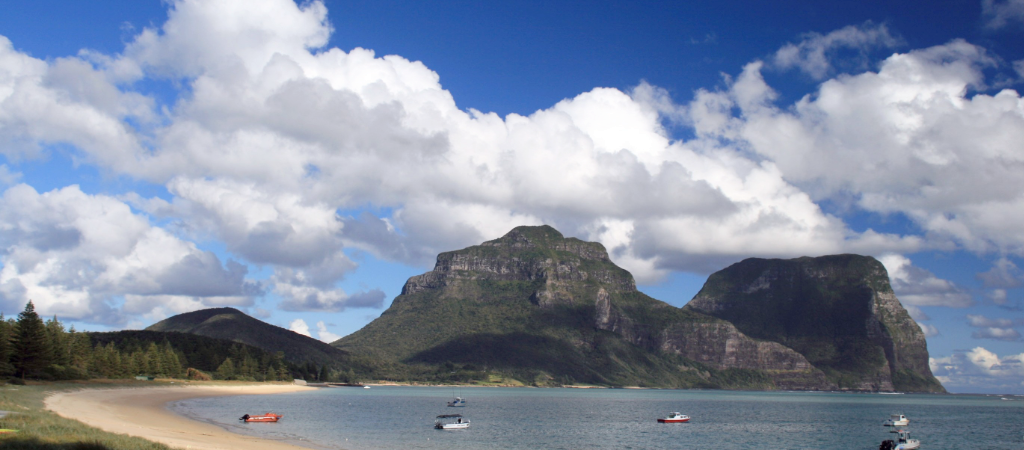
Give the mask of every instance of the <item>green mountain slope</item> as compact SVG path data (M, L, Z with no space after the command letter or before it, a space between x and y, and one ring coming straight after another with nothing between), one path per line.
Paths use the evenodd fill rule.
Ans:
M347 362L347 353L320 341L277 326L271 325L249 316L233 308L213 308L181 314L174 316L147 327L147 331L176 332L194 334L246 344L273 353L278 351L283 352L285 360L296 364L335 365Z
M433 271L410 278L389 309L364 328L331 344L339 348L380 361L395 371L410 366L421 369L456 363L501 372L529 383L548 384L574 382L616 385L691 387L828 389L833 386L799 354L777 343L750 339L727 322L695 311L676 308L638 292L631 274L612 263L602 245L564 237L551 227L518 227L501 238L458 251L439 254Z
M929 370L927 346L923 333L893 294L885 267L872 257L853 255L835 255L816 258L807 257L790 260L747 259L711 275L702 289L684 309L707 314L729 321L748 336L780 343L801 353L815 366L823 370L831 381L846 389L864 390L945 392Z

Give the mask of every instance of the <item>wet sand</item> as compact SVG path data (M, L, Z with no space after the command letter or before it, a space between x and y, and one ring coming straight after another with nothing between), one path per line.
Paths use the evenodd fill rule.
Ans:
M74 419L109 432L131 435L183 449L309 450L307 448L277 441L263 439L232 433L214 425L190 419L173 413L166 408L167 403L191 398L296 392L316 388L294 385L272 384L235 386L225 385L199 386L192 385L113 389L86 389L78 391L56 393L45 399L45 407L63 417Z

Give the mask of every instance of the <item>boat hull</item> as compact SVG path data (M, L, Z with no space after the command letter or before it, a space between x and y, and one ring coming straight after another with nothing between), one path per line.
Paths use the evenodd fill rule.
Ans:
M242 420L247 423L254 422L258 423L263 422L276 422L284 416L276 414L264 414L266 415L252 416L248 417Z
M660 418L656 420L660 423L684 423L689 422L689 418L676 419Z
M448 424L439 424L435 426L436 429L447 430L453 430L464 429L469 428L470 423L450 423Z

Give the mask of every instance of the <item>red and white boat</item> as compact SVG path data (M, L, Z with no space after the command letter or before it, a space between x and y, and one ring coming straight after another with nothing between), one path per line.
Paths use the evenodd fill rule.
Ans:
M238 419L245 422L276 422L284 416L268 412L262 415L251 416L247 413Z
M678 412L672 412L665 418L660 418L656 420L660 423L685 423L690 420L689 416L682 414Z

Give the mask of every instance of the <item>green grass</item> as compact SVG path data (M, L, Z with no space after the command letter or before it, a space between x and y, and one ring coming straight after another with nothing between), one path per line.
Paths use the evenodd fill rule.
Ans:
M120 381L111 383L92 382L83 383L40 384L29 382L29 385L0 385L0 410L13 412L0 420L0 428L18 430L17 433L0 434L0 448L6 449L52 450L170 450L170 447L140 438L106 432L75 420L63 418L43 408L43 399L51 393L92 387L97 388L153 386L155 382L141 382Z

